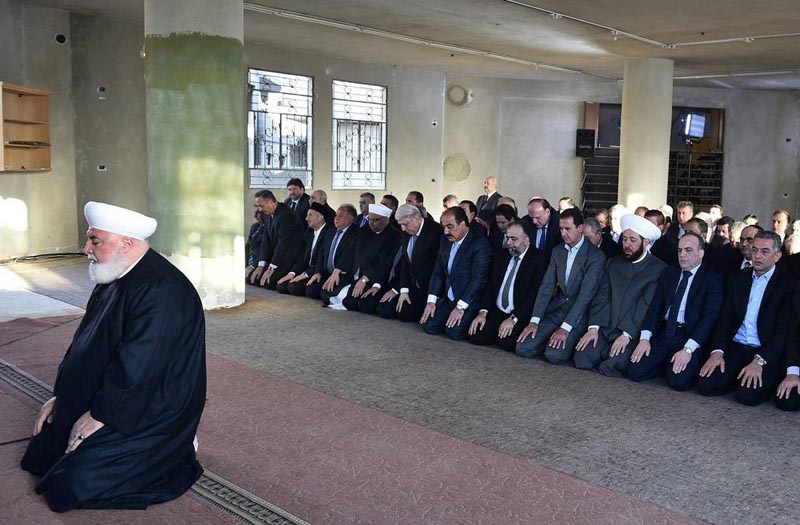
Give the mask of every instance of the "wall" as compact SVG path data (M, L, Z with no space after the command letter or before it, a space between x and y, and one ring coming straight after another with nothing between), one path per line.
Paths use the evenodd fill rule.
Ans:
M73 113L71 97L71 51L69 43L59 47L52 38L57 33L70 34L69 14L65 11L29 5L12 0L0 0L0 48L4 57L0 62L0 79L23 85L45 89L51 91L50 106L52 171L36 173L0 173L0 198L25 205L20 209L14 209L14 222L24 225L21 229L9 228L5 219L0 226L0 257L56 252L73 252L79 249L76 219ZM24 223L15 215L23 213L27 216Z
M472 90L474 99L467 107L455 108L448 104L445 110L445 156L458 153L468 155L472 165L472 176L465 181L446 185L460 198L476 198L481 194L483 178L497 174L501 193L524 203L532 195L539 194L553 201L564 195L579 195L582 165L574 156L574 131L582 121L582 103L586 101L621 103L622 83L595 81L535 81L492 79L477 77L447 76L447 85L461 85ZM726 108L724 184L722 202L727 213L738 218L752 211L767 220L775 208L787 208L795 217L800 211L800 131L800 107L798 93L674 87L673 105Z
M142 25L121 22L105 17L89 17L72 15L72 93L75 112L75 160L77 196L76 214L79 234L86 231L87 225L82 211L85 203L91 200L111 203L147 213L147 156L145 130L144 60L140 56L144 38ZM97 92L100 85L105 87L105 93ZM98 165L105 165L106 171L99 171Z
M346 203L357 204L360 195L364 190L331 190L332 80L346 80L387 86L388 103L387 126L387 173L385 190L371 190L380 201L381 194L392 193L403 202L409 190L417 190L423 193L427 207L432 210L440 209L442 190L441 174L443 141L445 124L443 99L445 80L443 73L333 59L246 43L245 50L245 62L247 67L312 76L314 80L314 134L313 159L314 189L324 189L328 194L331 206ZM246 225L252 224L253 196L257 189L246 191L245 202ZM285 189L281 188L275 195L285 197Z

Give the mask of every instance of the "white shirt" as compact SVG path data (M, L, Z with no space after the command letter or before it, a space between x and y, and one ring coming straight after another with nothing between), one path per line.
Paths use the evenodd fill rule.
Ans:
M516 278L523 259L529 248L518 256L519 260L517 263L514 275L510 275L513 267L513 256L510 260L505 273L503 281L501 283L501 287L496 299L496 306L503 312L509 314L515 310L514 301L514 290ZM509 291L509 305L507 309L504 309L502 305L502 291L506 285L507 279L511 279Z

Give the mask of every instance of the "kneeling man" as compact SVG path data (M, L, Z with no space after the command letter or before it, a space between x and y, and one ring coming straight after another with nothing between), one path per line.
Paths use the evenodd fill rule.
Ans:
M204 314L199 297L190 281L161 255L150 249L146 239L156 230L156 220L132 211L102 203L88 202L84 211L90 229L84 251L90 259L89 273L96 286L88 302L85 315L58 370L53 397L43 405L35 423L34 434L21 461L22 468L41 477L34 490L45 495L52 511L64 512L74 508L101 508L138 509L179 497L202 475L202 469L196 459L193 441L205 402L206 387Z

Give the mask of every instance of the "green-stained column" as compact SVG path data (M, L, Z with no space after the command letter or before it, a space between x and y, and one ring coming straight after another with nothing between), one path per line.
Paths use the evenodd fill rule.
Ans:
M145 61L149 210L160 224L152 240L152 247L166 256L187 275L197 288L205 308L228 307L244 303L244 236L243 213L245 130L245 105L243 37L243 0L145 0Z
M639 206L655 208L666 203L671 125L673 81L673 61L665 59L627 59L625 63L621 127L619 190L619 202L631 210Z

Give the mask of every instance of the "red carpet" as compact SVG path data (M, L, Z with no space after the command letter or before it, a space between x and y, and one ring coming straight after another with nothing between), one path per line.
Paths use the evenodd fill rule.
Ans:
M316 524L362 523L367 524L421 523L440 524L518 523L523 524L568 523L701 523L693 519L621 493L608 490L522 460L442 434L263 373L209 354L209 399L199 433L201 463L209 469L282 508ZM78 323L71 322L0 347L0 357L52 385L56 367ZM189 523L215 523L215 508L189 495L174 502L154 507L143 513L120 513L77 511L55 521L27 518L13 523L94 523L94 515L106 516L105 523ZM18 470L17 463L25 443L0 446L4 490L0 507L13 510L13 516L54 516L32 492L32 477ZM0 400L0 416L6 422L17 411L13 425L23 427L9 436L30 431L31 407Z

